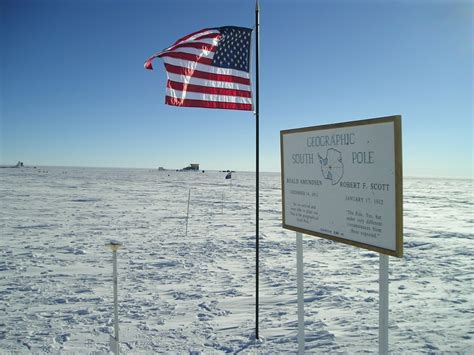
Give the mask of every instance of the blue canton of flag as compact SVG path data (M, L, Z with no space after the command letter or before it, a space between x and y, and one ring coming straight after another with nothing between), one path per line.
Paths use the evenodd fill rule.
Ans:
M213 61L213 65L225 68L235 69L249 72L250 62L250 54L249 52L252 29L233 27L228 27L223 27L219 28L221 35L218 48L214 55Z

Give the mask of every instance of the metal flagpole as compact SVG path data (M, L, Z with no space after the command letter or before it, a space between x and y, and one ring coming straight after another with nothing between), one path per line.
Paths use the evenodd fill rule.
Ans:
M256 339L259 339L259 23L259 13L260 9L258 0L256 0L256 15L255 19L256 47L256 84L255 88L256 92L255 99L256 131L256 316L255 335Z

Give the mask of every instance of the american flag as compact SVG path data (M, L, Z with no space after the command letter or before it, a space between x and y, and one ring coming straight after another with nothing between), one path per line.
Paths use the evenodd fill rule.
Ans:
M168 78L165 103L174 106L245 110L253 110L252 104L250 74L250 65L251 29L231 26L204 29L188 35L178 40L171 46L149 58L144 65L146 69L152 69L152 60L156 58L163 58Z

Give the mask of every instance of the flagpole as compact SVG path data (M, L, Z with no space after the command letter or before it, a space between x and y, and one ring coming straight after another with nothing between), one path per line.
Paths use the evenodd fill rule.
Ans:
M256 339L259 339L259 24L260 26L259 16L260 8L258 0L256 0L256 12L255 25L256 31L256 70L255 105L256 127L256 314L255 335Z

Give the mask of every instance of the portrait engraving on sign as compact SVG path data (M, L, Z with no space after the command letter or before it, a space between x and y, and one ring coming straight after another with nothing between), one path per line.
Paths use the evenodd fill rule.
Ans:
M396 256L402 257L402 241L401 120L400 115L382 118L281 131L282 192L283 206L283 227L289 229L330 239Z

